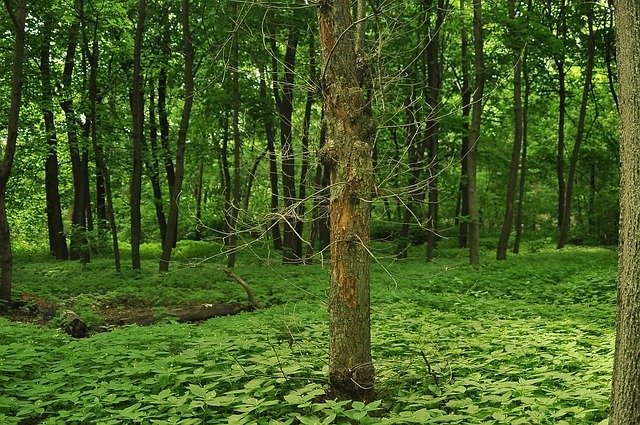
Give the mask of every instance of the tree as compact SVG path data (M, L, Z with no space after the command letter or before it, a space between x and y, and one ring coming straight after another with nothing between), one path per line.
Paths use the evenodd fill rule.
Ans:
M22 97L24 50L25 46L25 32L26 0L18 0L15 10L10 0L4 0L5 7L12 21L15 38L12 60L11 94L8 125L8 133L3 158L0 164L0 265L1 269L0 280L0 301L10 301L12 280L13 266L10 231L6 208L6 199L7 185L10 176L17 144L19 119Z
M375 397L374 380L374 368L371 355L370 316L369 223L373 185L372 147L376 126L371 109L365 100L361 86L362 75L356 59L355 33L352 23L349 0L338 0L331 2L323 2L319 7L319 22L323 69L323 97L325 104L325 120L327 127L327 141L320 154L321 161L330 167L331 183L330 201L331 255L329 310L330 320L329 361L329 391L332 396L357 400L371 400Z
M141 269L140 253L141 231L141 213L140 209L142 185L142 177L144 126L144 101L141 57L146 9L146 0L139 0L139 9L135 34L133 66L134 66L130 99L132 116L133 160L130 191L131 225L131 247L132 269Z
M640 70L637 65L640 61L640 1L636 0L616 2L615 15L617 30L617 52L620 87L620 113L621 117L620 148L621 172L619 277L616 320L617 326L613 375L611 407L609 424L614 425L640 424L640 300L638 296L640 277L640 264L637 260L638 248L640 241L640 190L640 146L637 142L640 135L640 98L637 91L640 86Z
M63 225L59 187L58 166L58 157L57 152L58 144L54 117L53 100L53 91L51 79L50 55L52 20L48 14L43 20L43 38L40 50L40 68L42 87L42 111L46 134L48 149L48 153L45 165L45 183L49 245L50 252L59 260L67 260L69 256Z
M473 95L472 118L470 130L469 151L467 157L467 184L469 216L469 227L468 240L470 259L470 264L475 265L479 265L479 211L476 178L477 168L477 158L478 142L480 138L480 133L485 80L484 71L484 45L483 30L482 7L482 0L473 0L473 17L475 81L475 90Z
M159 271L168 271L172 248L174 247L177 240L179 205L179 198L182 190L182 186L184 175L184 164L187 136L193 103L194 89L194 50L190 27L190 0L182 0L181 20L184 55L184 63L183 80L185 92L176 148L175 175L174 185L171 187L170 208L167 224L167 231L159 264Z
M512 221L514 217L514 212L518 174L523 138L522 84L522 61L524 54L521 47L518 42L514 47L513 56L513 65L514 81L513 100L514 122L515 126L514 133L514 141L513 145L506 199L506 204L503 224L497 249L497 260L505 260L510 235L512 228ZM509 20L516 21L516 9L515 0L508 0ZM508 35L517 39L514 34Z

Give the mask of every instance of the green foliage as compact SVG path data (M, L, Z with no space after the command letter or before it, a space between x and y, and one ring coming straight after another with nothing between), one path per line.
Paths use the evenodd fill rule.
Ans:
M379 400L371 403L325 400L323 386L327 378L327 352L326 272L320 264L288 268L270 260L265 248L255 244L241 253L237 273L252 285L257 298L271 305L264 310L211 320L199 325L168 322L148 327L129 326L76 341L54 328L0 321L0 387L0 422L10 424L37 419L40 423L275 424L420 424L435 423L470 424L596 424L606 419L613 343L616 263L615 250L571 248L559 252L545 242L530 245L536 250L500 263L486 260L480 268L467 267L465 253L442 242L439 258L428 264L413 260L394 261L392 244L374 244L372 328ZM157 246L145 246L143 268L152 272L114 274L107 259L94 260L83 268L75 263L54 263L29 254L33 262L24 262L16 274L16 291L28 290L72 305L86 318L96 304L159 305L243 298L243 291L216 269L223 261L218 244L189 242L179 244L176 258L184 265L165 275L155 274Z

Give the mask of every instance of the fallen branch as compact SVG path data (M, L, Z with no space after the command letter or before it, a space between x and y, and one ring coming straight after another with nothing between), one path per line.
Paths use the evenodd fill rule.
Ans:
M251 287L239 276L233 272L227 269L221 268L217 268L221 271L225 273L229 277L236 281L240 285L241 285L246 292L249 301L255 309L259 309L263 308L262 304L257 301L254 296Z

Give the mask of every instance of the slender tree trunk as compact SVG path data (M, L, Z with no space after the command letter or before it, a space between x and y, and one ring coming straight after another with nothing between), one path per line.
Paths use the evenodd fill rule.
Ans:
M522 130L522 151L520 163L520 175L518 191L518 201L515 219L515 237L513 249L513 254L518 254L522 238L523 224L523 214L525 202L525 187L527 167L528 130L530 84L529 71L526 51L522 58L523 63L524 95L523 117ZM532 11L532 0L528 0L528 11Z
M563 220L557 247L560 249L566 245L568 238L570 224L573 190L580 148L584 137L587 107L589 94L590 92L595 58L596 36L593 25L594 15L594 7L591 1L585 0L583 4L586 9L589 31L587 64L585 70L585 77L579 116L576 132L576 137L572 152L567 179L564 207Z
M231 204L230 221L229 252L227 256L227 267L232 269L235 265L237 248L238 231L237 227L240 205L240 175L240 162L241 142L239 126L240 103L239 82L239 75L238 71L239 63L238 31L237 20L238 16L237 2L231 2L232 30L232 41L230 61L231 75L232 115L232 132L234 145L233 152L233 161L234 167Z
M141 268L140 252L141 234L141 203L143 151L144 135L144 110L143 83L141 59L146 9L146 0L139 0L138 18L135 33L133 71L131 95L132 131L133 140L132 173L130 185L131 231L131 250L132 266L133 270Z
M468 245L469 215L469 201L467 171L468 167L467 162L467 158L470 146L469 139L469 117L471 110L471 92L469 80L469 71L468 36L466 26L462 24L461 35L461 55L462 83L460 88L462 104L462 126L461 167L460 190L460 216L458 226L458 246L465 249ZM465 0L460 0L460 10L465 10Z
M284 205L284 217L283 264L301 264L302 258L298 254L297 248L300 237L295 230L297 222L300 218L296 215L296 204L298 199L296 195L295 168L295 160L292 137L292 120L296 57L299 35L299 27L295 24L289 32L283 64L284 69L282 82L278 81L277 62L274 63L274 87L280 88L275 91L280 93L276 97L280 120L280 131L282 166L282 181Z
M105 160L102 146L98 139L98 133L97 128L98 122L96 108L98 101L98 88L97 77L99 52L98 48L97 25L98 19L96 16L96 25L94 30L92 48L90 52L87 46L87 54L90 64L89 95L91 104L89 120L92 122L91 137L97 168L97 173L101 178L103 184L105 197L104 214L106 220L109 224L112 241L112 247L114 255L114 268L118 273L121 269L121 263L118 238L117 226L114 213L110 174Z
M442 78L441 49L442 27L444 23L446 8L444 0L438 0L435 13L435 25L431 28L431 18L434 14L433 10L434 4L433 0L424 0L427 17L427 24L429 28L429 34L427 38L427 45L425 49L427 73L426 95L429 111L427 117L426 127L429 156L428 203L428 228L426 258L428 262L433 259L438 237L438 214L439 200L438 189L439 159L438 155L439 145L439 120L438 116Z
M243 197L243 207L245 211L248 210L253 186L258 169L260 164L262 160L268 153L268 149L267 147L256 157L248 174L247 179L246 188L246 192Z
M282 249L282 242L278 216L279 208L278 171L277 160L275 148L275 131L273 125L271 113L263 113L265 131L265 135L267 140L267 148L269 160L269 174L271 191L270 202L270 212L269 227L271 231L274 247L277 250ZM260 97L266 109L268 104L267 97L267 88L264 73L265 75L264 67L260 66L259 70L260 76Z
M558 76L558 93L559 99L558 122L558 138L556 164L558 187L558 208L557 212L558 232L560 233L563 221L564 213L565 192L566 184L564 175L565 165L565 131L566 109L566 82L565 59L564 49L560 49L560 52L555 60ZM560 5L559 16L557 20L557 38L563 42L566 42L566 9L565 0L560 0Z
M2 162L0 166L0 265L1 269L0 278L0 301L11 301L13 262L11 246L10 231L6 208L6 194L7 186L10 176L17 143L19 119L22 97L24 50L25 46L25 30L26 0L18 0L15 11L9 0L4 0L5 7L12 20L15 38L12 61L11 97L7 129L7 137Z
M474 17L473 22L474 41L475 89L473 96L472 119L470 133L470 145L467 160L467 179L469 198L469 239L468 239L470 258L470 264L475 265L479 265L479 212L476 177L478 143L480 136L484 87L484 49L483 30L482 7L482 0L473 0Z
M49 245L50 251L56 259L67 260L69 256L63 225L59 188L57 142L57 138L53 108L53 91L51 83L50 60L50 43L52 22L49 16L45 16L43 24L43 39L40 51L40 67L42 86L42 112L47 136L48 154L45 166L45 183Z
M638 283L640 279L640 262L638 262L638 246L640 242L640 167L640 98L638 91L640 80L640 6L639 0L616 1L615 14L617 29L617 51L620 91L621 136L620 141L621 178L620 205L619 278L617 301L617 326L613 373L611 405L609 425L627 425L640 423L640 298L638 294Z
M224 245L228 246L232 230L231 223L231 214L232 210L231 203L231 180L230 167L228 161L229 124L229 118L225 112L223 127L224 128L222 142L220 150L220 156L222 183L222 189L224 201L224 217L225 221L224 226L224 238L223 236Z
M204 165L204 161L200 159L195 181L195 188L194 195L196 202L196 223L194 231L194 238L197 242L202 239L201 230L202 202L203 198L203 185Z
M614 49L615 43L614 39L615 35L614 10L614 7L612 3L613 0L609 0L607 10L608 18L607 22L608 24L605 28L604 55L610 92L614 101L617 110L619 111L619 102L616 90L615 73L613 69L613 65L615 62L615 58Z
M158 139L155 106L155 92L152 78L149 81L149 129L150 151L145 157L147 158L146 165L147 171L149 175L152 186L156 216L160 233L160 240L162 244L166 237L166 218L164 210L162 191L160 183L160 173L158 155L162 156L158 146Z
M312 109L316 93L313 82L309 87L307 91L303 121L303 131L301 143L302 145L302 155L298 195L299 200L297 208L297 214L298 220L295 227L296 239L296 256L301 259L303 258L302 236L304 229L304 220L306 205L306 193L308 180L309 166L309 142L311 118ZM310 78L312 82L316 81L316 69L315 57L316 53L315 49L313 33L309 30L309 64Z
M509 176L507 187L506 204L503 224L498 244L496 256L497 260L505 260L508 247L508 243L512 227L517 189L518 174L521 154L523 134L522 89L522 58L524 54L520 48L516 48L513 54L514 85L513 96L513 107L515 128ZM516 9L515 0L508 0L509 18L514 22L516 18Z
M325 80L323 95L326 107L327 142L320 154L321 161L330 167L331 177L330 211L331 221L331 277L329 307L330 322L329 353L329 392L331 396L355 400L370 400L375 397L374 380L374 369L371 356L370 315L369 224L373 186L373 170L371 154L376 125L360 86L361 76L357 63L349 0L336 0L319 7L320 36Z
M184 79L185 99L180 124L176 148L175 175L175 180L170 201L170 210L167 225L167 233L163 248L159 266L159 271L168 271L172 249L175 245L177 240L179 205L179 199L182 188L184 173L184 165L186 142L194 96L194 73L193 69L194 55L189 18L190 0L182 0L181 20L183 32L184 54Z

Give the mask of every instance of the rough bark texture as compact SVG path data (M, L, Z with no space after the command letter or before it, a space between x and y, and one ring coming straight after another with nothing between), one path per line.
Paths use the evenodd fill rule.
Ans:
M141 269L140 251L139 251L141 239L141 201L142 179L142 151L144 135L144 103L143 99L141 54L143 39L146 8L145 0L139 0L138 20L136 28L134 46L133 79L131 93L132 128L133 144L133 160L130 190L131 226L131 247L132 269Z
M187 135L193 103L194 87L194 52L190 28L190 4L189 0L182 0L181 20L183 32L184 58L184 102L176 146L175 179L170 201L170 209L167 224L167 230L166 239L163 244L163 248L159 266L159 271L168 271L172 250L177 240L179 205L179 197L182 190L182 186L184 174L184 165Z
M496 256L497 260L505 260L508 247L508 243L512 228L514 213L518 176L523 134L522 91L522 52L520 47L518 46L513 53L514 88L513 93L514 131L514 143L513 143L509 177L507 188L505 211L502 228L498 244ZM508 0L509 18L515 21L516 17L516 11L515 0Z
M640 169L640 146L638 142L640 135L640 67L640 2L636 0L616 2L615 15L617 26L618 65L620 82L621 137L620 142L621 178L619 281L617 307L617 329L613 376L611 407L609 425L627 425L640 423L640 265L638 259L638 247L640 243Z
M69 255L63 225L59 187L57 145L57 137L54 117L53 102L53 90L51 82L50 59L50 43L52 20L46 16L43 23L43 39L40 51L40 68L42 87L42 112L47 136L48 154L45 165L45 184L47 217L49 244L50 251L55 258L61 260L67 260Z
M469 200L469 232L468 239L470 258L470 264L475 265L479 265L479 211L476 178L477 156L478 143L480 136L483 94L484 90L484 64L482 4L482 0L473 0L474 16L473 22L474 44L474 49L475 55L474 59L475 71L475 89L473 97L472 116L470 135L470 145L467 160L467 180Z
M355 49L355 36L351 18L349 0L338 0L322 4L319 9L320 36L323 62L324 88L323 95L326 108L327 142L321 153L322 162L331 166L330 218L331 222L331 262L329 308L330 320L329 363L329 384L331 396L360 400L371 400L375 397L374 380L374 370L371 355L370 316L369 223L373 182L372 147L375 130L375 123L362 93Z
M7 215L5 197L14 157L17 143L19 118L22 96L24 51L25 45L25 27L26 5L26 0L19 0L15 12L9 0L5 0L4 3L13 23L15 38L12 60L11 96L7 132L7 138L3 158L0 167L0 266L1 270L0 279L0 300L11 301L12 270L12 256L9 224Z

